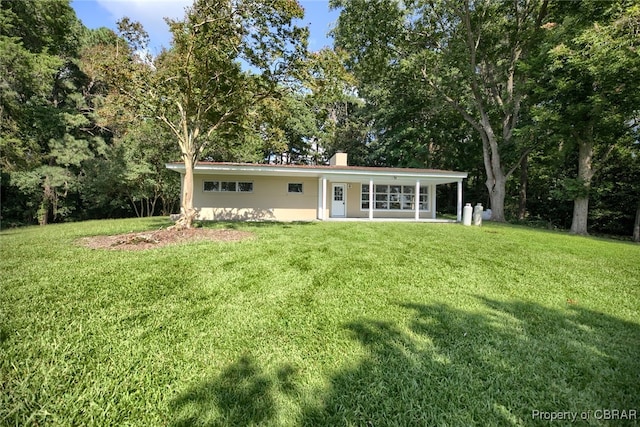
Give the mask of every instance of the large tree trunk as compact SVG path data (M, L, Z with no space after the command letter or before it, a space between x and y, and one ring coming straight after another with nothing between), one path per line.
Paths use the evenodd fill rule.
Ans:
M506 186L507 176L503 172L498 143L490 123L487 115L483 113L482 128L481 135L483 143L483 158L487 177L486 184L489 194L492 213L491 220L498 222L505 222L504 201L506 193Z
M584 235L588 234L587 230L589 197L583 197L574 199L574 205L572 221L571 229L571 233L576 234Z
M489 193L491 213L491 221L504 222L505 220L504 202L506 193L506 177L501 173L497 175L494 174L494 178L491 185L488 181L487 184L487 188L489 189Z
M589 199L589 192L593 175L592 161L593 153L593 143L590 139L583 141L579 141L578 175L578 179L583 185L582 194L578 195L574 200L573 219L572 217L571 233L582 235L588 234L587 230L587 226Z
M640 242L640 201L637 206L637 207L634 226L633 233L633 241L636 242Z
M50 181L47 175L44 180L43 187L43 194L41 203L37 213L39 225L43 226L48 224L49 215L51 210L52 205L51 201L53 198L54 191L50 184Z
M527 209L527 195L528 173L528 155L525 155L522 159L520 167L520 178L519 199L519 203L518 218L523 221L526 217Z
M177 228L192 228L194 219L196 215L196 211L193 206L194 180L194 164L192 156L188 155L183 155L185 163L185 173L182 188L182 216L176 223Z

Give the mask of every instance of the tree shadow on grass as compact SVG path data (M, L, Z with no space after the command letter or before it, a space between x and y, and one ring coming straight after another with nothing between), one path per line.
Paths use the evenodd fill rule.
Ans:
M295 369L290 366L284 366L276 373L275 377L267 374L260 368L250 356L244 356L231 365L219 376L213 380L202 383L182 394L171 403L171 409L175 414L173 425L177 427L196 426L238 426L263 425L276 416L276 393L290 394L295 390L295 385L292 379L295 374Z
M640 325L575 306L563 310L551 309L535 303L515 301L507 302L477 297L481 304L475 312L440 304L429 305L409 303L399 304L407 312L406 321L396 323L366 318L346 326L368 354L356 366L333 374L329 390L312 390L312 400L296 402L302 414L291 421L297 425L322 426L368 426L549 425L549 420L534 416L536 412L574 412L578 418L588 413L589 420L572 423L567 420L554 421L552 425L638 425L636 420L605 420L600 409L636 410L640 418ZM177 426L200 425L255 425L276 424L283 419L277 405L278 398L284 394L293 399L301 395L295 370L284 367L277 375L269 375L249 357L243 357L213 380L198 385L177 398L172 404Z
M611 421L594 418L603 415L602 409L637 410L640 418L640 329L638 325L574 306L569 312L550 309L533 303L497 301L479 298L489 310L474 313L442 305L401 304L412 313L408 327L369 319L348 325L355 337L369 350L369 356L355 369L340 373L332 380L333 390L323 398L323 405L307 409L303 424L334 426L359 425L548 425L549 421L536 416L534 411L547 412L569 411L581 416L589 413L590 419L582 424L605 425ZM620 420L615 425L636 425L634 420ZM553 425L569 425L564 419Z

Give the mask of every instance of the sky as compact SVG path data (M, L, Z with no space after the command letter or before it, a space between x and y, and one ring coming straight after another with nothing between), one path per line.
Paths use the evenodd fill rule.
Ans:
M160 52L162 46L169 47L171 37L163 18L168 17L177 19L184 17L184 8L192 3L192 0L72 0L71 5L79 18L86 27L93 29L103 27L114 29L116 21L125 16L141 23L149 34L151 42L149 52L155 55ZM329 10L328 0L298 0L305 10L305 17L300 24L309 26L310 31L309 42L309 49L313 52L332 45L332 40L326 36L337 20L339 12Z

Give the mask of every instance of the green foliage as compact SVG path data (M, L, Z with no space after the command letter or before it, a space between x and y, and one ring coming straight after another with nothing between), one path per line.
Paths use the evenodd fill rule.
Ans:
M188 11L183 21L169 21L173 36L172 48L160 55L155 65L157 71L151 74L152 98L154 113L178 139L183 157L190 157L194 162L204 150L212 135L232 131L235 122L241 121L254 103L275 94L274 85L288 67L294 67L303 52L305 31L292 24L294 18L301 18L302 10L295 1L265 2L258 1L228 2L197 1ZM241 58L260 71L258 75L243 72L239 62ZM281 61L276 68L276 61Z
M3 185L15 185L28 200L25 204L29 208L21 220L37 219L43 225L50 219L61 220L73 210L73 206L65 200L70 191L77 191L77 177L80 173L81 164L94 154L91 149L101 144L83 132L90 126L90 119L85 117L84 110L86 103L81 93L82 77L74 61L77 54L82 28L68 2L63 0L42 2L31 1L19 2L3 2L0 41L1 56L8 73L3 73L3 88L0 111L2 138L2 157L0 162L10 173L9 183L3 181Z
M304 164L313 163L313 148L311 143L318 133L316 117L310 106L310 99L293 93L285 89L283 94L279 98L266 101L261 104L255 112L254 130L257 138L263 142L262 158L276 163L297 164Z
M2 205L3 225L8 222L28 223L35 220L42 224L69 219L130 215L137 210L139 214L153 214L155 206L164 212L174 208L176 193L176 176L169 177L163 166L166 161L175 159L166 148L167 139L164 134L157 150L130 142L122 154L138 148L144 149L138 158L116 154L119 149L114 143L114 135L121 138L137 125L126 106L109 97L112 82L104 68L118 56L125 65L130 53L126 41L108 29L88 30L79 23L67 1L26 2L3 2L0 39L1 59L9 72L2 75L3 87L0 112L1 142L0 164L7 173L2 180ZM120 31L130 39L139 29L134 24L124 19ZM126 70L136 66L130 61ZM138 39L138 46L142 46L144 39Z
M591 228L597 232L628 236L632 234L635 212L640 201L640 161L637 144L635 144L635 149L623 146L615 147L606 163L595 177L592 184L590 216Z
M560 200L574 200L577 198L585 198L589 196L590 186L586 185L586 181L580 179L565 178L561 183L561 187L550 191L550 195L554 198Z
M25 21L25 7L34 2L3 2L2 7L2 18L0 30L0 66L5 71L0 76L2 87L0 94L0 163L4 169L11 170L26 166L27 154L35 155L39 151L37 137L30 132L32 114L40 108L53 89L55 75L64 63L62 58L48 53L49 50L55 50L57 46L49 46L45 49L39 45L34 47L40 50L31 51L23 40L33 30ZM22 13L14 12L13 7L19 8Z
M587 2L577 7L559 7L553 10L549 20L558 20L549 24L546 31L546 38L542 52L546 57L544 62L539 62L542 67L537 93L540 101L535 110L539 112L539 119L565 137L571 136L580 139L590 138L600 143L615 143L628 129L627 123L640 101L638 90L640 86L640 56L638 52L640 40L633 28L628 26L638 15L638 7L629 6L632 2L617 1L608 3L604 11L600 2Z
M167 215L176 211L179 198L179 176L166 169L165 164L176 160L173 142L168 134L153 121L148 120L139 123L131 128L123 137L116 139L106 152L104 157L96 158L87 163L83 180L83 199L87 205L96 203L95 214L93 209L89 208L90 215L104 217L116 217L122 215L123 211L132 211L137 216Z
M542 1L523 2L391 1L343 1L335 0L330 4L341 11L335 33L336 44L348 52L350 66L360 83L359 92L374 108L387 110L380 121L373 125L382 139L383 153L402 164L413 158L412 151L420 154L418 161L432 162L432 152L446 144L445 150L457 144L475 142L478 146L475 153L485 167L486 184L495 220L504 221L504 203L506 182L519 163L521 154L527 150L526 142L514 138L522 102L526 95L524 84L525 76L520 70L523 59L535 45L546 3ZM459 132L463 120L471 127L461 136Z
M634 2L620 1L603 3L590 1L581 3L557 3L550 10L549 23L545 25L545 35L538 55L531 58L531 74L537 76L537 84L531 88L535 102L530 111L538 126L552 133L552 139L562 147L561 154L574 152L578 166L576 174L567 178L563 197L570 197L576 200L588 198L594 177L606 165L613 150L637 140L637 106L640 102L640 39L636 27L640 13ZM576 203L572 228L577 233L587 233L586 205ZM603 188L614 186L602 182ZM600 207L598 217L604 212ZM575 218L585 218L582 223Z
M158 121L175 139L186 168L183 184L182 206L184 226L191 227L195 213L193 205L193 168L206 150L224 152L226 150L209 149L209 144L221 141L224 136L239 134L253 105L276 95L279 80L294 73L305 53L307 29L295 26L294 19L303 17L303 10L295 0L264 1L258 0L229 1L197 0L187 10L183 20L166 20L173 37L170 49L163 51L151 64L148 58L142 58L134 51L148 40L140 24L124 20L120 22L120 31L130 44L124 55L120 55L118 49L98 69L108 77L112 90L111 97L114 106L129 107L141 118L151 118ZM242 71L241 60L256 68L256 73Z
M241 242L197 242L144 251L91 250L80 245L76 239L90 236L156 229L170 224L166 219L98 221L11 230L0 233L0 273L3 279L0 300L0 424L141 425L530 425L533 410L581 412L598 408L639 408L637 343L640 338L639 245L489 223L475 229L452 224L380 223L220 223L207 226L253 232L255 238Z
M464 198L485 203L499 196L497 181L505 181L506 214L518 212L520 188L527 182L529 219L561 227L571 225L570 198L591 198L590 231L629 234L637 195L638 108L640 104L639 7L634 1L530 2L335 0L331 4L342 12L333 33L338 48L306 53L307 29L296 25L303 12L297 1L226 1L198 0L181 20L167 22L175 34L172 47L154 59L143 52L149 37L141 25L126 18L119 21L117 33L107 28L87 30L76 18L67 0L1 2L0 8L0 132L2 225L174 212L179 178L165 171L164 162L184 159L259 162L322 163L336 151L348 151L351 165L443 168L469 171ZM528 158L528 169L515 180L522 157Z

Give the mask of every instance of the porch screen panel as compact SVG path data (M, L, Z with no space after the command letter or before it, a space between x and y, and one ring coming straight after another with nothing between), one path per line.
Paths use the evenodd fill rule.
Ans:
M362 184L361 199L361 208L365 210L369 210L369 199L370 201L369 185L367 184Z
M402 210L415 210L415 186L403 186L402 197Z
M410 185L384 184L376 184L374 187L374 210L381 210L397 211L408 210L415 210L416 196L415 191L415 187ZM420 187L420 192L418 200L421 211L429 211L429 186ZM369 184L361 184L361 210L369 210Z
M374 209L383 209L385 210L389 208L389 185L375 185L375 202Z

